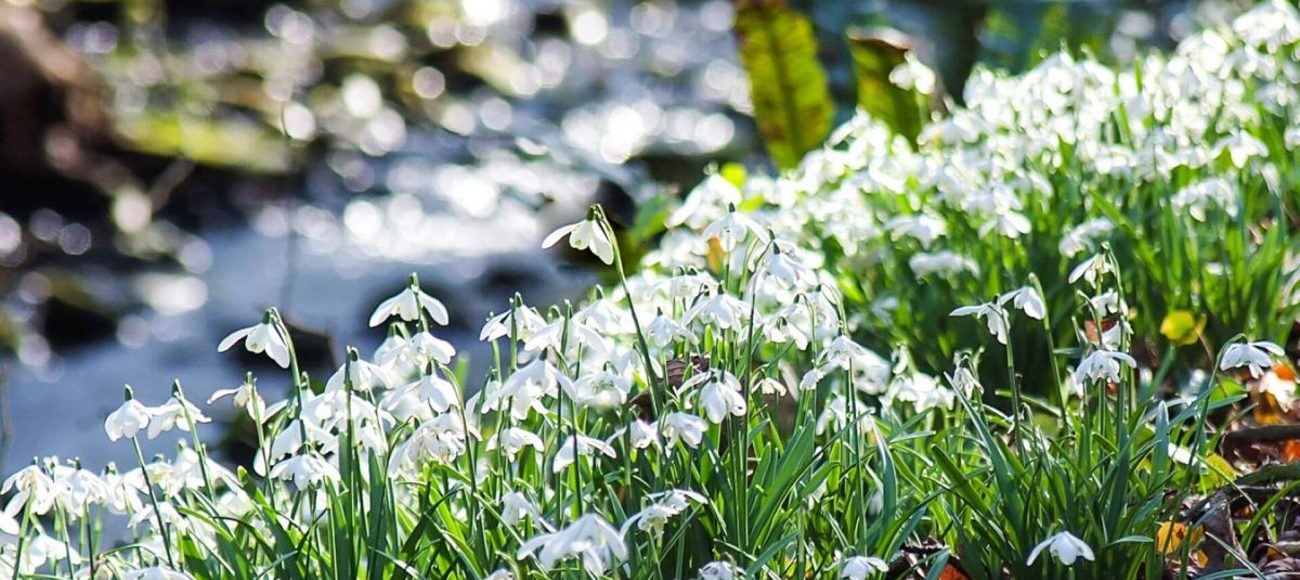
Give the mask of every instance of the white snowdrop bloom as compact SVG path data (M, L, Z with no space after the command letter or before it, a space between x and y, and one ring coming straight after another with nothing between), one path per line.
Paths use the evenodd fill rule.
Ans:
M648 343L657 351L665 349L677 342L695 343L697 337L684 325L665 315L661 311L646 325L645 334Z
M337 449L337 439L327 430L321 427L313 420L302 421L295 419L283 428L275 437L268 452L270 460L274 461L286 456L297 453L304 448L317 444L322 444L321 453L330 453ZM265 466L260 463L255 463L255 472L265 476ZM305 434L306 441L302 440ZM259 455L259 460L263 458Z
M406 345L419 356L423 362L431 360L444 365L449 365L456 354L456 349L450 342L436 337L426 331L422 331L413 335Z
M613 301L604 297L600 297L581 309L574 318L601 333L609 335L617 335L631 332L634 328L629 311L620 307Z
M744 571L730 562L724 561L713 561L702 566L698 573L699 580L743 580L745 577Z
M106 487L107 496L104 504L108 511L117 515L125 515L138 512L144 505L140 494L145 493L143 489L143 482L137 482L135 477L116 473L114 469L110 463L110 470L103 477Z
M768 278L778 281L787 288L804 286L812 284L816 279L815 272L793 253L793 246L781 241L774 241L762 255L757 265L755 278ZM783 244L789 245L787 249L781 248Z
M493 572L484 578L484 580L516 580L516 575L508 569L501 568Z
M484 412L500 409L508 402L511 415L516 421L524 421L533 410L542 414L549 412L543 402L544 398L557 396L561 387L566 391L573 391L571 380L552 365L549 361L539 357L513 373L498 387L490 389L485 388L481 408Z
M995 337L998 342L1004 345L1008 344L1009 326L1007 311L998 302L991 302L977 305L960 307L951 311L950 316L972 316L984 320L990 333Z
M735 206L731 205L726 213L711 223L703 232L703 238L708 239L717 238L722 251L729 253L733 251L740 241L752 236L762 242L767 242L766 232L750 217L736 210Z
M1104 275L1115 272L1111 264L1104 254L1096 254L1075 267L1071 272L1068 278L1069 283L1073 284L1078 282L1081 279L1085 280L1088 284L1094 287L1098 286L1101 279Z
M110 441L116 441L124 437L129 439L135 437L139 431L148 426L151 416L147 408L134 399L128 399L116 410L109 414L105 422L105 430Z
M223 339L218 346L218 352L224 352L243 339L246 350L255 354L264 353L281 367L287 369L290 365L290 355L285 339L281 334L277 325L272 322L269 311L261 323L234 331Z
M614 260L614 243L600 220L594 205L584 220L560 227L548 235L543 241L541 247L548 248L554 245L561 239L567 236L569 245L574 249L581 251L589 250L607 265L612 265Z
M913 255L907 263L918 278L925 278L932 275L949 276L954 276L963 272L967 272L973 275L978 275L980 271L978 264L971 259L947 250L933 253L927 253L923 252Z
M237 387L229 389L221 389L213 392L206 402L209 406L226 397L231 397L235 407L244 409L250 417L256 420L267 418L267 407L263 398L258 394L255 385L252 381L245 381Z
M128 526L133 529L137 528L142 523L146 524L149 529L157 531L160 519L163 526L190 529L190 522L168 501L158 501L156 509L152 501L141 510L133 515L128 522Z
M610 458L617 458L615 448L603 440L578 434L568 436L556 451L553 461L552 469L553 473L559 473L575 462L578 457L588 457L598 453Z
M892 219L885 223L885 228L891 233L892 239L898 240L904 237L910 237L917 240L923 248L928 249L934 241L947 234L946 222L941 218L925 214L920 215L900 216Z
M443 413L454 407L460 406L460 398L455 386L449 381L441 377L431 366L416 382L412 384L420 400L430 406L435 413Z
M419 286L418 278L414 273L410 275L409 285L397 294L385 300L378 305L369 320L369 326L374 327L379 325L393 316L398 316L402 320L410 322L420 320L422 312L427 313L430 319L437 324L444 325L449 324L449 315L445 306L441 301L426 293Z
M1234 343L1225 348L1221 356L1220 369L1224 371L1245 367L1249 372L1251 377L1257 379L1274 366L1273 357L1285 357L1285 351L1277 344L1267 341L1254 341L1243 343Z
M674 228L684 224L693 229L698 230L726 213L728 207L741 202L742 198L741 191L732 183L717 173L711 173L684 197L682 205L672 212L665 223L667 227Z
M617 373L607 368L587 373L572 383L574 389L568 393L579 406L600 409L609 409L624 404L632 387L631 377L625 373Z
M1093 311L1103 316L1110 314L1115 314L1126 310L1126 306L1118 292L1112 289L1088 298L1089 305Z
M198 408L188 401L173 397L158 407L146 408L150 414L147 431L148 438L153 439L163 432L170 431L173 427L184 432L190 432L190 421L196 423L207 423L212 420L203 414Z
M640 419L634 419L627 427L630 433L631 444L634 449L646 449L654 445L659 443L657 427Z
M61 466L55 471L56 489L56 500L69 518L75 521L92 505L101 505L107 501L109 492L106 482L98 475L85 469ZM0 516L0 528L3 528L3 516Z
M821 354L819 368L824 369L833 367L848 370L854 362L865 359L874 354L864 347L854 341L848 335L840 335L835 337Z
M500 501L502 522L509 526L513 526L527 519L531 519L540 523L545 527L550 528L544 522L540 509L525 494L515 491L511 491L504 494Z
M703 436L709 425L701 418L691 414L680 412L673 412L665 416L657 422L657 427L662 434L664 449L670 453L675 447L677 442L681 441L689 448L693 449L698 447L702 441Z
M749 305L728 294L721 293L701 298L684 314L683 321L687 323L698 321L704 324L712 325L724 330L741 328L749 312Z
M328 379L325 386L325 392L346 391L350 385L352 391L360 392L369 391L376 388L389 388L395 381L384 368L359 358L354 349L349 349L349 360L339 367Z
M933 377L920 373L914 373L897 378L893 383L894 391L891 396L898 400L912 403L918 413L933 407L939 407L944 409L951 410L955 402L955 392L939 384Z
M1066 258L1072 258L1086 251L1091 252L1096 250L1097 242L1110 234L1114 227L1113 222L1105 218L1097 218L1082 223L1070 230L1064 235L1059 243L1059 250Z
M523 543L515 556L521 560L530 555L535 556L539 567L544 571L548 571L560 560L571 557L581 557L585 570L594 577L601 577L608 570L629 556L622 534L598 514L591 513L584 515L567 527L559 531L541 534Z
M1185 211L1196 220L1202 222L1206 221L1206 209L1212 206L1222 208L1229 217L1235 218L1237 214L1237 200L1238 196L1233 186L1227 179L1220 177L1215 177L1202 180L1191 184L1178 191L1171 199L1174 208L1179 211Z
M715 424L721 423L728 415L743 416L748 412L747 402L738 381L731 373L724 371L719 371L711 374L709 379L700 390L698 396L698 405L703 408L708 419Z
M327 481L337 484L342 479L337 469L327 461L312 453L292 456L280 462L273 467L270 473L270 477L287 481L292 481L296 488L301 491L307 490L312 486Z
M697 272L670 277L656 282L655 287L667 292L670 297L690 300L702 294L712 294L719 288L719 283L710 274Z
M47 535L42 531L27 539L25 556L34 569L38 569L48 562L60 562L67 561L74 565L80 564L82 560L80 554L69 544Z
M1032 229L1031 223L1024 215L1014 211L1005 211L993 215L981 225L978 231L980 236L984 237L993 231L1001 236L1015 240L1024 234L1029 234Z
M775 378L765 376L755 382L752 389L757 391L765 395L773 395L779 397L785 396L791 391L783 382Z
M1268 157L1268 149L1264 143L1248 133L1239 130L1221 139L1214 145L1212 156L1217 158L1226 150L1232 165L1238 169L1243 169L1251 157Z
M488 441L489 450L500 449L504 451L509 461L513 462L520 451L525 447L532 447L536 452L541 453L545 447L540 437L535 433L519 427L509 427L493 435Z
M883 559L875 557L865 556L853 556L844 559L840 564L840 571L839 578L849 580L863 580L875 574L882 574L888 571L888 565Z
M672 490L650 494L648 498L654 501L636 514L630 516L623 526L621 531L624 535L634 523L640 530L658 534L662 532L664 527L671 518L675 517L690 507L691 503L702 504L708 503L708 499L694 491L686 490Z
M122 575L122 580L194 580L192 576L172 569L160 566L143 568L127 572Z
M540 352L548 348L560 352L562 344L567 347L567 354L576 352L579 346L585 347L587 351L598 357L604 357L607 352L606 337L589 326L575 319L560 318L539 328L525 341L525 350L532 352Z
M965 364L961 364L950 374L946 374L945 377L952 388L956 391L961 393L969 398L975 393L982 391L982 387L978 379L969 367Z
M1121 381L1121 363L1125 364L1131 368L1136 368L1136 362L1134 358L1126 353L1107 350L1094 350L1084 358L1074 372L1074 379L1077 384L1082 385L1102 381L1109 383L1117 383Z
M1034 547L1027 560L1027 565L1032 565L1041 553L1045 549L1065 566L1071 566L1081 557L1089 561L1096 560L1093 551L1084 541L1067 531L1063 531L1048 538Z
M418 466L429 460L445 465L449 464L464 453L467 447L467 433L463 418L454 413L445 413L420 425L406 441L394 448L389 471L399 470L411 465Z
M1046 316L1046 307L1043 298L1034 286L1026 286L1001 295L997 300L998 304L1004 306L1007 302L1011 302L1013 307L1022 311L1031 318L1041 320Z
M480 333L480 341L489 342L512 335L512 329L519 340L525 340L532 335L535 330L547 324L545 318L532 307L520 306L491 317L485 324Z

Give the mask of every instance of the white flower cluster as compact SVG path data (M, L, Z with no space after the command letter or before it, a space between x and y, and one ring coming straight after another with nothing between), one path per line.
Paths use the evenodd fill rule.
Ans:
M251 420L257 437L252 473L233 472L210 459L194 430L209 419L176 388L171 399L154 408L128 397L104 424L109 439L133 443L174 430L190 434L173 459L157 458L125 473L95 472L54 460L35 463L6 479L0 492L14 493L0 514L0 551L0 577L42 572L79 577L184 580L183 564L197 552L231 557L235 521L266 538L305 538L382 508L394 522L392 547L437 516L444 530L491 524L504 544L489 549L457 544L496 562L475 575L514 579L521 570L581 569L596 577L626 569L636 552L628 538L662 538L670 526L719 508L704 475L682 476L669 486L637 491L642 481L666 481L698 455L716 467L720 450L750 451L725 439L758 412L779 421L778 408L803 405L821 446L849 431L877 440L876 419L944 408L980 389L974 369L959 365L945 385L922 371L905 344L885 358L854 339L856 331L889 326L888 317L907 308L908 296L890 295L888 282L957 281L963 277L1002 276L1014 245L1037 239L1058 256L1059 276L1096 292L1088 301L1100 315L1124 310L1119 296L1101 290L1116 266L1100 247L1117 229L1099 199L1065 214L1054 200L1095 194L1183 176L1178 193L1156 203L1197 222L1242 214L1241 185L1277 177L1269 146L1241 129L1283 120L1286 148L1300 145L1300 14L1278 1L1239 18L1231 36L1208 31L1183 44L1173 57L1150 57L1138 73L1115 73L1090 61L1054 56L1020 78L978 72L968 85L967 107L926 127L917 149L866 116L856 117L795 171L776 179L750 177L741 189L718 174L707 177L667 219L668 230L634 276L624 277L620 249L601 209L545 238L544 246L566 242L616 268L622 283L579 306L538 311L518 297L483 326L479 338L493 345L497 360L487 376L466 386L454 370L457 350L430 330L450 319L443 303L421 290L418 279L374 310L370 326L392 322L387 339L367 359L351 348L344 364L317 389L298 368L291 336L275 311L220 342L223 351L239 345L291 370L289 398L267 405L253 379L215 394L209 404L227 398ZM1044 291L1037 284L958 298L964 306L934 314L978 317L998 342L1008 343L1014 310L1041 322L1050 314ZM1096 338L1070 378L1076 387L1118 381L1135 360L1123 352L1124 323ZM82 541L75 524L94 513L121 514L136 534L132 549L101 551ZM848 545L835 547L832 574L857 580L885 573L890 563ZM1264 373L1279 349L1268 342L1233 345L1221 360L1222 368ZM847 318L840 272L882 271L880 286L857 288L874 307ZM1083 541L1064 531L1032 550L1031 563L1045 550L1066 566L1094 555ZM725 552L696 571L700 578L740 578L746 573ZM745 487L752 476L746 454L732 486ZM366 565L408 567L367 553ZM282 566L290 555L276 554L260 574ZM882 510L878 490L872 490L871 512ZM1090 182L1061 179L1086 173Z

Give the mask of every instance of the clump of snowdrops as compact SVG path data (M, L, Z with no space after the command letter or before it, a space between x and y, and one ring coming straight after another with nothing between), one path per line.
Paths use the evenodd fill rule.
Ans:
M267 355L288 375L255 376L197 406L177 383L167 401L137 401L130 389L104 424L107 437L136 451L137 466L92 471L74 461L39 459L2 483L10 498L0 513L0 577L159 579L274 578L872 578L939 575L953 565L971 578L1145 577L1206 564L1198 544L1165 542L1189 494L1232 482L1216 455L1213 412L1240 399L1219 386L1268 374L1282 359L1270 317L1292 306L1278 266L1294 251L1284 212L1295 203L1288 149L1297 139L1293 55L1300 17L1279 3L1245 15L1234 34L1204 33L1167 58L1151 57L1137 73L1115 74L1089 62L1056 57L1023 78L979 77L970 106L931 126L918 153L859 118L791 175L737 186L712 176L673 213L664 242L629 276L614 232L599 205L543 242L591 252L614 271L616 286L594 289L586 301L537 310L518 295L481 329L494 355L487 375L467 377L452 345L436 336L449 312L412 277L406 289L378 306L369 323L388 328L388 338L366 356L353 347L335 374L316 382L299 369L292 336L274 308L218 345ZM1138 364L1133 343L1162 324L1165 306L1208 312L1224 330L1206 341L1206 359L1180 373ZM212 458L199 434L214 407L232 407L253 423L259 447L250 466L231 468ZM174 455L145 458L139 440L179 435ZM1250 558L1224 545L1217 572L1249 571ZM258 383L287 384L284 400L265 402ZM126 526L128 541L110 545L101 539L107 525ZM1043 370L1023 373L1026 358Z

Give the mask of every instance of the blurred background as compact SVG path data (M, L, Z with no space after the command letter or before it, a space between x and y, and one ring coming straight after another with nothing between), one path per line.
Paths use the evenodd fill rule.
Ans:
M733 31L737 13L756 3L725 0L299 0L0 0L0 438L0 470L8 474L39 453L81 458L95 469L108 460L128 461L128 446L109 446L102 430L102 418L120 403L127 382L148 405L162 402L177 378L194 401L238 383L249 368L272 398L287 385L287 374L254 357L215 353L215 344L230 330L257 322L263 307L278 305L291 323L313 378L328 376L347 344L368 352L384 337L363 324L374 304L399 289L411 270L451 309L453 322L440 333L470 357L483 359L476 332L489 312L503 309L516 289L538 307L580 299L599 274L574 254L540 251L539 241L552 227L579 219L590 202L602 202L626 229L632 247L649 242L633 228L638 206L669 202L700 180L708 167L731 163L759 172L773 169L752 117L751 89ZM849 38L877 37L888 26L933 69L955 102L974 63L1017 72L1062 47L1120 64L1238 13L1244 3L1222 0L789 0L788 8L810 21L838 121L848 118L858 98Z

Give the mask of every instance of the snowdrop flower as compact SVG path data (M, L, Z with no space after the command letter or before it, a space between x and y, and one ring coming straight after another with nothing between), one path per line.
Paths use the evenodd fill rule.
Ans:
M562 344L567 343L568 352L575 352L579 346L584 346L590 352L598 357L604 357L607 351L605 337L594 329L587 325L574 319L568 319L561 317L550 323L537 329L525 342L525 350L532 352L539 352L548 348L559 352Z
M1063 531L1039 543L1031 552L1026 563L1031 566L1045 548L1055 557L1065 566L1071 566L1081 557L1090 561L1096 560L1093 551L1084 541L1067 531Z
M729 294L721 293L699 299L685 314L683 320L687 323L698 320L705 324L710 324L724 330L740 328L749 310L748 305Z
M1288 411L1295 405L1297 399L1296 384L1295 380L1283 379L1276 370L1269 370L1260 380L1258 386L1260 392L1269 394L1273 396L1279 408Z
M1100 278L1106 274L1114 272L1113 267L1104 254L1097 254L1075 267L1071 272L1068 278L1070 284L1077 283L1079 279L1084 279L1090 285L1095 287L1099 285Z
M568 236L570 247L580 251L589 250L607 265L612 265L614 261L614 244L604 226L601 210L598 205L593 205L589 210L587 216L584 220L558 228L547 236L542 243L542 248L549 248L557 243L561 238Z
M327 461L314 454L309 453L291 457L277 464L270 472L271 477L293 482L296 488L301 491L324 481L338 483L341 477L337 469Z
M692 502L699 504L708 504L707 498L693 491L687 490L672 490L653 494L648 497L655 501L626 521L621 531L625 534L632 524L636 524L640 530L657 534L662 533L664 527L669 520L686 510Z
M510 375L499 387L485 390L481 408L484 412L503 408L506 401L510 402L511 417L518 421L524 421L532 411L544 414L549 410L542 403L542 398L556 396L562 387L567 393L573 390L571 380L543 358L539 357Z
M686 195L681 206L674 211L665 222L666 227L674 228L684 224L693 229L698 230L718 217L720 217L727 207L741 202L742 192L727 179L716 173L711 173Z
M898 240L905 236L916 239L927 250L939 238L947 234L946 222L940 218L930 215L922 214L920 215L900 216L892 219L885 223L885 228L890 231L893 240Z
M407 343L408 347L423 359L437 362L444 365L448 365L456 354L456 348L449 342L436 337L425 330L412 336Z
M1136 368L1136 362L1134 358L1126 353L1107 350L1094 350L1082 360L1073 373L1074 381L1079 385L1101 381L1107 383L1120 383L1121 362L1132 368Z
M991 232L995 232L1006 238L1015 239L1031 231L1031 224L1025 216L1017 212L1008 210L996 214L981 225L978 231L981 239Z
M602 292L598 286L596 290L599 297L580 310L576 318L581 322L602 333L613 335L630 332L634 329L630 315L628 311L618 306L611 300L603 297Z
M1034 286L1026 286L1001 295L996 302L1003 307L1007 302L1011 302L1015 308L1022 310L1030 318L1041 320L1045 317L1046 309L1043 298Z
M515 575L510 570L502 568L495 571L484 578L484 580L516 580Z
M492 317L486 322L480 333L480 341L489 342L512 335L512 326L519 340L525 340L532 335L535 330L546 325L546 320L533 307L518 305L510 310Z
M12 498L8 507L21 506L30 501L30 510L37 515L43 515L49 512L56 500L58 492L56 483L46 472L42 467L34 463L21 469L10 476L0 485L0 496L14 490L18 492Z
M657 350L662 350L679 341L694 343L696 339L695 335L684 325L666 316L660 310L655 317L646 325L645 333L648 343Z
M751 235L763 242L767 241L766 234L762 228L751 218L737 211L734 204L728 206L727 213L710 224L702 234L705 239L717 238L723 251L728 253L732 252L740 241Z
M1066 258L1072 258L1085 251L1095 251L1097 241L1110 233L1114 227L1113 222L1106 218L1097 218L1085 222L1075 227L1064 235L1059 244L1059 250Z
M221 389L213 392L207 401L207 405L213 405L216 401L228 397L233 397L233 403L238 408L243 408L255 421L266 417L267 409L265 401L257 392L255 383L250 374L238 387L230 389Z
M971 306L965 306L957 308L950 313L951 316L971 316L984 319L990 333L994 335L998 342L1005 345L1008 343L1009 326L1007 313L998 301Z
M816 278L815 273L801 260L792 253L793 246L785 250L781 249L782 241L774 241L763 255L756 274L756 278L761 277L765 274L771 278L780 282L786 287L793 287L799 284L811 284Z
M1232 165L1238 169L1244 168L1248 160L1252 157L1268 157L1268 150L1265 144L1258 139L1243 131L1238 131L1233 134L1222 138L1213 146L1212 157L1217 158L1226 150Z
M617 562L627 560L628 552L622 534L599 515L594 513L584 515L568 527L556 532L542 534L522 543L516 555L519 560L533 554L543 571L549 571L559 560L570 557L580 557L587 572L594 577L600 577Z
M122 576L122 580L195 580L190 575L160 566L156 566L127 572Z
M840 565L840 579L855 580L863 580L869 576L878 573L882 574L888 571L888 565L883 559L875 557L865 556L853 556L843 560Z
M408 322L420 320L422 311L428 314L431 320L441 325L447 325L449 321L449 314L443 303L420 289L417 275L412 273L409 279L408 286L396 295L385 300L378 305L369 320L369 326L374 327L395 315Z
M246 350L255 354L264 352L282 368L288 368L290 364L290 357L285 338L281 333L278 325L274 321L275 314L273 310L269 309L265 312L262 323L234 331L223 339L218 346L218 352L224 352L243 339Z
M529 518L541 522L543 518L539 508L525 495L519 492L511 491L503 495L501 501L501 508L502 521L507 525L512 526Z
M207 423L212 420L203 414L197 407L185 400L174 396L161 406L148 409L151 416L149 421L147 434L149 439L154 439L160 434L175 428L185 432L190 432L190 421L196 423Z
M738 381L731 373L724 371L712 373L712 377L699 392L698 401L710 421L715 424L721 423L728 414L736 416L744 416L747 411L747 403ZM706 377L710 375L700 375Z
M932 275L951 276L964 272L968 272L973 275L978 275L980 271L978 264L971 259L947 250L934 253L918 253L909 258L908 265L918 278L925 278Z
M735 580L744 578L744 571L733 564L725 561L715 561L704 565L699 571L699 580Z
M615 449L608 443L600 439L574 434L565 439L554 456L552 469L554 473L559 473L576 461L577 457L585 457L593 455L598 452L610 458L617 458Z
M110 441L116 441L124 437L129 439L135 437L139 431L145 428L149 423L151 416L147 408L132 397L129 384L126 388L128 397L118 409L109 414L105 422L105 430Z
M569 394L579 406L601 409L608 409L624 404L632 387L631 378L625 374L613 372L607 369L587 373L572 383L574 389Z
M1223 208L1229 217L1235 218L1237 214L1236 194L1232 185L1225 178L1215 177L1196 182L1178 191L1171 199L1174 208L1179 211L1187 211L1195 220L1203 222L1206 220L1206 210L1211 204Z
M639 419L634 419L627 427L629 432L632 446L635 449L646 449L659 443L659 436L656 426Z
M1273 358L1285 356L1285 351L1275 343L1267 341L1255 341L1244 343L1237 343L1227 346L1222 355L1220 370L1226 371L1232 369L1246 367L1252 378L1258 378L1274 366Z
M493 435L488 442L488 449L500 449L504 451L508 459L513 462L520 451L525 447L531 447L540 454L544 449L544 445L540 437L534 433L525 429L517 427L509 427Z
M336 370L327 381L325 388L325 392L346 391L350 387L354 392L369 391L377 387L388 388L393 380L384 368L369 362L360 359L355 348L348 347L348 360Z
M704 420L697 416L681 412L673 412L664 417L657 423L664 439L663 443L666 451L670 453L678 441L682 441L686 446L693 449L699 446L708 427Z

